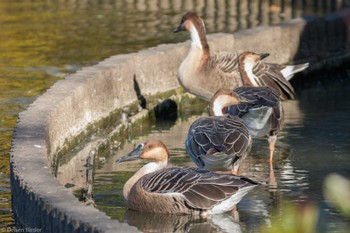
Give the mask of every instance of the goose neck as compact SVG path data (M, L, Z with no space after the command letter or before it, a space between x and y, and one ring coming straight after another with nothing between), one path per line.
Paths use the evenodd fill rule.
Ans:
M162 162L151 162L145 165L134 174L125 184L123 190L123 194L126 201L128 200L129 195L130 191L134 185L139 179L148 174L165 168L167 166L168 162L169 161L166 161Z
M194 47L198 48L204 52L209 54L210 50L206 35L205 29L202 27L197 27L194 25L193 24L190 28L191 38L191 46Z
M253 70L254 65L250 63L245 63L247 62L240 61L239 64L239 69L243 85L248 86L258 86L255 80L256 76L254 75Z

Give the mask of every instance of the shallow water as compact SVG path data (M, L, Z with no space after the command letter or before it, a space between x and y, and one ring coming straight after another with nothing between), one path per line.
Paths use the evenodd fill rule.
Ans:
M118 164L113 161L132 150L134 146L150 138L159 139L165 142L169 148L172 162L178 165L194 166L184 148L184 141L190 124L201 115L206 115L207 109L200 115L189 112L189 117L182 115L174 123L153 125L149 133L133 138L115 153L107 156L105 164L95 171L94 192L94 199L99 209L104 211L112 217L138 227L145 232L154 232L161 228L163 232L234 232L260 232L260 227L269 224L283 213L285 200L294 203L302 202L317 205L320 210L320 218L318 226L318 232L348 232L350 228L350 221L342 217L333 209L328 206L323 197L323 181L326 175L336 172L350 178L350 106L347 102L350 98L350 71L340 73L336 79L333 74L320 78L318 82L313 82L298 89L298 100L283 102L286 114L285 125L278 138L274 159L273 168L270 169L268 161L268 144L266 139L259 139L254 141L252 152L242 164L242 174L263 184L249 193L238 205L238 215L225 214L204 219L182 216L150 214L138 213L134 211L126 210L122 194L124 182L145 163L136 161ZM204 106L192 106L196 112ZM279 212L276 217L276 208Z
M18 113L24 110L41 94L58 80L82 67L94 64L112 55L133 52L163 43L170 43L181 42L188 39L188 35L184 34L173 35L172 31L178 24L185 11L196 11L206 19L208 32L232 32L242 29L265 25L276 24L288 19L302 16L321 15L333 11L337 8L336 4L329 4L325 1L278 1L281 7L275 11L270 11L267 1L157 1L153 0L149 1L138 0L128 1L113 0L109 1L55 1L39 0L33 1L1 0L0 8L0 129L0 231L5 227L14 225L11 209L11 199L9 175L9 159L11 139L16 122ZM184 152L179 150L179 154Z

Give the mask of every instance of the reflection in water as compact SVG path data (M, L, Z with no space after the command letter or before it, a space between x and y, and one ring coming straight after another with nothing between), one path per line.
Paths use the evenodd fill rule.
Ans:
M177 232L200 233L208 232L237 233L241 233L241 226L231 215L227 214L209 216L205 218L200 216L182 215L160 214L138 212L130 210L127 210L124 217L124 222L136 227L143 232L161 232L168 233Z
M96 146L97 147L101 140L96 140L87 144L76 153L75 152L74 157L66 155L66 157L58 161L56 174L55 174L60 183L71 191L75 191L79 189L86 188L87 176L86 168L87 170L88 157L92 155L95 151Z
M302 196L303 191L308 188L309 184L308 176L308 172L306 170L302 170L300 169L296 170L293 166L290 160L287 159L284 164L280 171L280 190L284 192L288 192L293 193L294 196L301 198Z
M350 177L350 159L348 155L350 144L350 131L346 130L350 127L348 117L350 113L350 108L346 101L350 98L350 79L334 80L325 86L317 85L298 94L300 99L284 103L287 112L284 127L280 134L280 139L277 143L273 164L271 168L268 159L268 147L265 139L255 139L250 155L241 163L242 174L263 184L246 195L238 205L238 217L233 218L230 213L221 218L239 228L239 232L259 232L261 225L270 225L280 216L284 214L284 208L283 201L288 200L296 202L312 201L320 206L320 217L329 219L329 221L319 221L318 232L333 232L341 229L350 224L327 206L323 199L321 184L324 176L332 171L336 171L346 176ZM134 145L144 141L148 138L154 138L162 140L169 146L172 163L183 166L194 166L184 148L184 141L190 124L201 115L197 114L192 115L189 111L189 117L183 117L181 113L175 124L167 125L165 130L160 125L144 135L135 137L116 153L111 155L108 162L102 167L96 170L95 182L96 186L95 191L97 208L104 210L108 215L131 224L146 232L157 228L160 223L156 221L155 225L144 223L143 219L136 217L141 214L133 211L123 212L122 188L125 182L133 173L141 167L140 162L131 162L122 166L113 162L118 158L133 149ZM175 231L179 229L185 229L184 226L191 226L215 232L226 232L223 228L219 228L215 220L217 216L200 221L187 216L163 216L164 223L161 227L169 227L167 231ZM121 178L111 191L115 194L110 196L104 188ZM342 77L348 77L346 71ZM206 109L202 115L207 115ZM179 227L174 229L174 224ZM101 193L99 189L104 189Z

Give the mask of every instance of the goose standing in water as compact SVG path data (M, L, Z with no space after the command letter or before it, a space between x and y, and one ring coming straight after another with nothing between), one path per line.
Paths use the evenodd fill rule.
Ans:
M249 191L259 184L247 178L238 176L219 174L209 171L197 168L168 167L169 153L166 147L161 141L155 140L150 140L141 144L133 151L117 160L118 163L138 159L145 159L153 161L144 166L139 170L128 180L124 186L124 196L128 208L139 211L146 212L177 214L190 214L206 216L208 214L217 214L227 212L233 209L242 198Z
M266 136L268 136L270 155L269 159L272 164L276 141L277 139L277 135L283 126L284 120L284 113L282 104L277 94L269 87L249 87L243 86L235 89L234 92L238 95L238 99L242 99L246 102L235 105L229 106L226 112L233 116L237 116L243 120L250 134L254 138L260 138Z
M238 54L233 52L219 52L211 55L208 42L207 42L205 26L203 21L196 13L190 12L184 15L179 25L173 32L189 31L191 35L191 46L188 54L181 64L178 71L178 80L181 86L187 91L205 100L209 101L215 92L221 88L227 88L232 90L242 85L238 67ZM257 78L253 84L256 86L269 86L275 89L282 100L294 99L294 90L289 81L295 73L305 70L308 66L308 63L297 65L282 65L262 62L253 68Z
M189 129L185 143L187 152L188 152L193 162L200 168L212 170L230 170L234 174L238 174L239 164L241 160L245 158L251 149L252 142L252 138L242 119L238 117L225 114L229 106L236 105L240 103L237 95L233 91L223 92L219 90L212 98L209 105L210 117L200 117L192 123Z
M277 135L283 126L284 120L284 112L282 104L278 95L273 89L267 86L265 87L254 87L253 83L258 79L254 71L254 67L261 62L261 60L268 56L268 54L257 54L253 52L246 51L239 55L239 68L242 80L242 81L245 86L239 87L234 90L240 100L244 100L244 102L240 101L240 104L229 106L227 111L230 115L237 116L243 119L244 122L249 131L250 135L254 138L259 138L268 135L270 155L270 163L272 163L276 139L277 141Z

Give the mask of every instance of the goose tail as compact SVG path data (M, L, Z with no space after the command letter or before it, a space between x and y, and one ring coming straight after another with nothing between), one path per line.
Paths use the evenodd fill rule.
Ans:
M304 64L291 65L287 65L283 70L282 68L281 72L285 78L285 79L289 81L294 75L295 74L304 70L308 68L309 67L309 63L302 63Z

